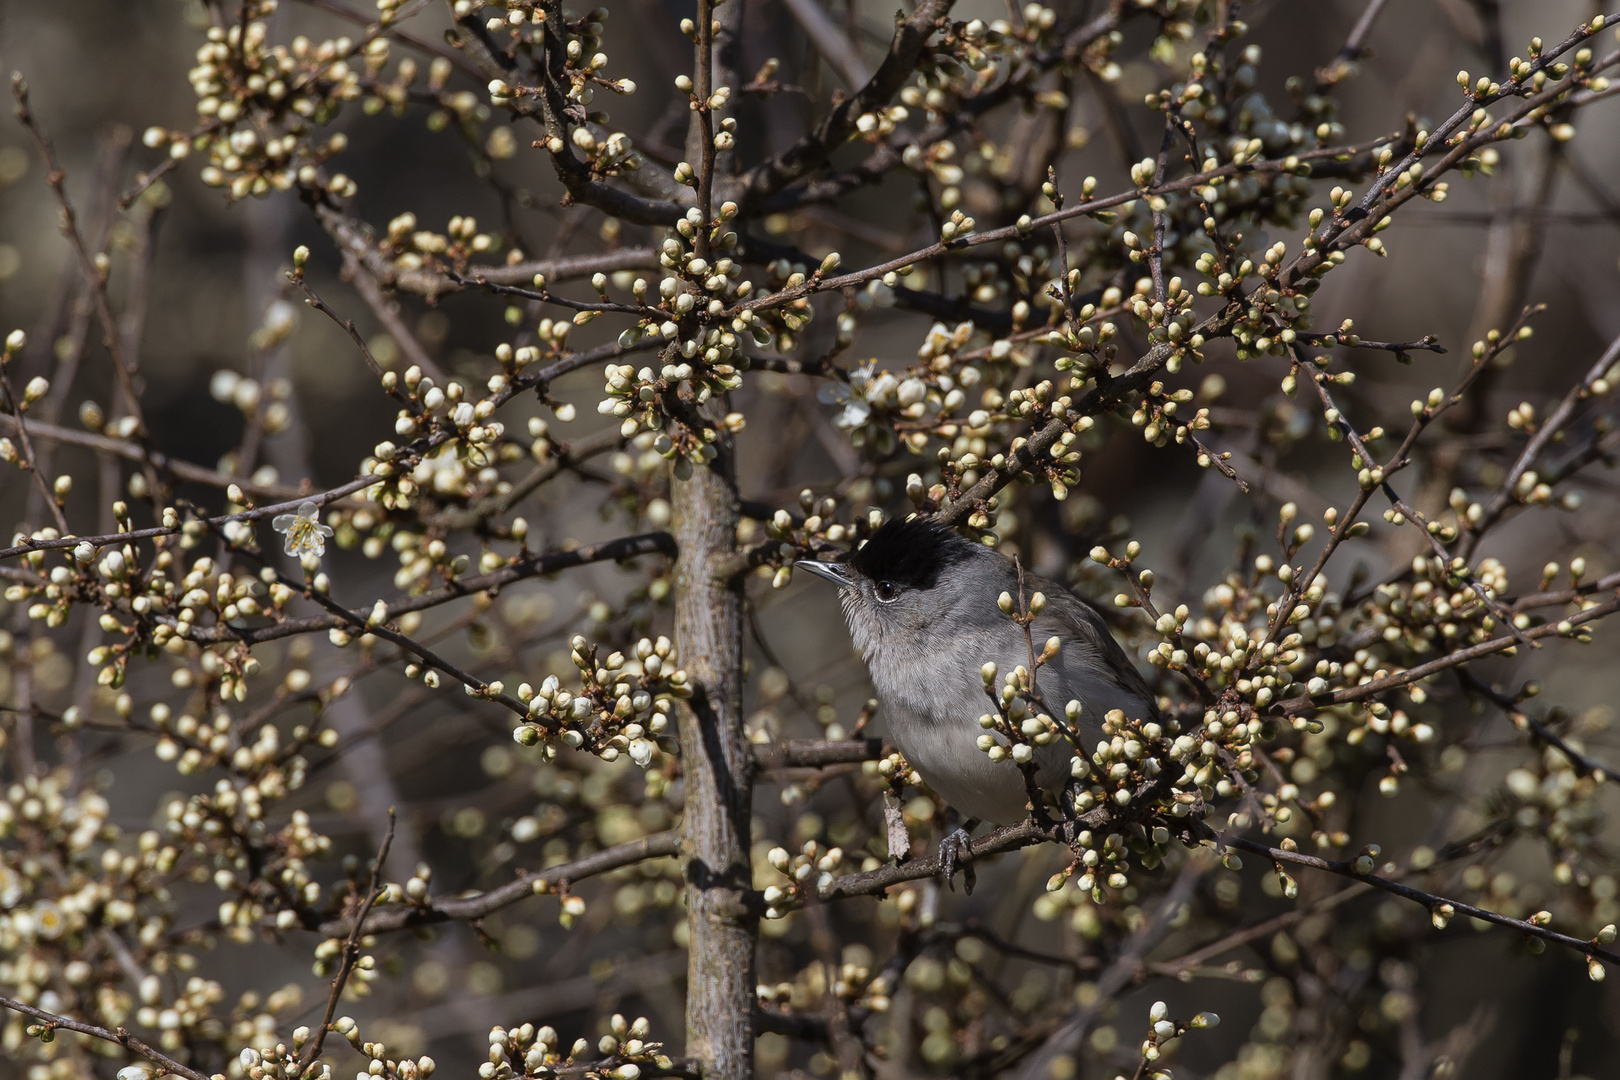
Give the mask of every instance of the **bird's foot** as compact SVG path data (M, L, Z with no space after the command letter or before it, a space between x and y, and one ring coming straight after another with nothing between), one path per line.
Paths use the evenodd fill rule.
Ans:
M958 828L941 839L939 847L940 864L948 886L954 891L953 878L959 867L962 872L965 893L970 896L976 884L976 875L972 865L971 830L978 822L969 822L964 827Z

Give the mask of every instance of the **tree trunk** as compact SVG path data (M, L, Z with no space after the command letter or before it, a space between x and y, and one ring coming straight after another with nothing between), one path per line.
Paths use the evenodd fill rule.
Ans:
M694 466L690 480L672 479L673 529L679 548L676 569L676 633L679 661L696 688L679 722L685 789L683 851L689 942L686 1026L688 1056L700 1062L706 1076L726 1080L751 1080L753 1073L756 917L749 908L751 881L749 854L752 775L742 715L742 585L718 582L715 568L736 549L737 497L729 447L708 467Z

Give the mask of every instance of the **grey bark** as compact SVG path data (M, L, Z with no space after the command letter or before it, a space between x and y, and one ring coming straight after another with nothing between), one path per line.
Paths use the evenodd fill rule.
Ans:
M721 581L715 570L736 552L737 500L729 446L709 468L695 466L689 480L672 479L673 530L678 544L675 624L679 661L696 688L679 721L685 786L682 853L688 918L687 1055L699 1062L707 1078L746 1080L753 1075L754 958L757 917L750 907L751 878L749 856L752 761L743 726L742 701L743 608L741 586Z

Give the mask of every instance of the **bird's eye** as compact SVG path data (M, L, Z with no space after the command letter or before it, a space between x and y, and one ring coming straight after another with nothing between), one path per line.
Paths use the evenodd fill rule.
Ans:
M882 580L875 583L874 590L878 599L883 602L890 602L897 598L901 588L892 581Z

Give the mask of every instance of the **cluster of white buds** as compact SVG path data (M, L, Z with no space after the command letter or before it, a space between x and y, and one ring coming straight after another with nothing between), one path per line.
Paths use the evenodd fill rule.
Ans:
M659 261L670 273L659 282L654 297L645 278L636 278L630 288L644 316L620 335L620 347L631 348L650 337L666 341L660 366L608 365L605 395L597 411L618 418L626 439L647 432L659 432L658 452L689 469L693 460L712 460L717 431L683 422L670 425L673 397L688 386L697 405L740 387L747 361L742 349L745 335L761 346L770 344L778 331L801 327L809 315L808 299L758 313L741 304L754 292L753 281L741 280L742 266L732 255L738 237L725 226L738 212L737 205L727 202L719 208L717 222L706 224L699 208L690 208L661 246ZM700 255L699 230L707 230L707 254ZM727 418L727 429L740 429L741 415ZM605 299L607 282L604 277L596 284Z
M951 139L942 139L930 144L908 143L901 155L902 163L908 168L931 177L941 186L938 202L939 209L947 213L957 209L961 200L961 184L966 174L965 170L957 161L958 147ZM902 103L915 107L939 93L933 90L925 94L913 86L901 92ZM929 209L927 192L919 192L918 201L920 209Z
M831 885L835 875L844 864L845 852L839 847L828 848L812 838L805 842L798 854L792 855L783 847L772 848L767 855L769 866L787 880L781 883L766 885L762 897L766 905L765 916L768 920L782 918L802 903L808 889L823 890Z
M267 14L275 5L262 5L260 16L225 27L212 27L189 75L198 100L199 129L191 135L154 126L145 132L144 143L151 148L167 147L171 158L182 159L194 152L206 152L209 159L200 176L209 186L228 187L234 199L298 187L319 188L339 197L351 197L357 189L353 181L342 174L323 177L321 167L347 147L347 137L340 131L318 140L313 130L334 120L344 102L362 96L365 74L378 71L388 60L389 39L377 34L358 42L345 36L316 43L300 36L287 45L270 45Z
M1565 887L1578 882L1584 886L1601 877L1605 868L1592 856L1598 842L1599 821L1593 814L1593 801L1604 782L1603 773L1584 773L1563 753L1549 746L1503 777L1503 799L1517 829L1545 841L1553 858L1552 880ZM1599 906L1594 913L1598 918L1612 917L1616 907L1613 897L1598 896ZM1522 696L1529 697L1540 689L1538 683L1525 686Z
M1493 558L1484 559L1474 568L1459 558L1448 564L1430 556L1418 556L1413 559L1411 575L1398 583L1380 584L1369 599L1368 625L1379 632L1379 643L1386 655L1357 655L1354 659L1361 669L1346 672L1342 686L1370 680L1374 667L1396 660L1419 662L1433 656L1438 648L1458 649L1483 641L1504 630L1490 601L1508 592L1508 577L1502 562ZM1514 616L1516 628L1523 630L1531 624L1528 615Z
M499 247L499 239L492 234L479 231L476 218L470 215L451 216L444 233L419 228L415 213L405 212L390 220L384 237L379 242L379 251L392 259L393 265L400 270L413 270L429 267L451 266L459 270L464 269L474 255L493 251Z
M674 648L668 637L639 640L631 657L619 652L601 658L597 647L579 635L571 641L571 660L581 673L581 688L577 693L564 688L555 676L548 676L537 690L526 683L519 687L517 696L528 704L528 718L514 730L513 739L522 745L544 745L548 759L555 755L557 742L571 749L584 749L608 762L625 752L639 767L648 768L661 753L675 754L672 737L665 734L677 701L692 693L687 674L676 666Z
M593 177L602 178L639 170L645 162L644 156L636 149L630 135L621 131L610 131L598 125L584 124L574 128L569 141L586 156L587 166ZM554 154L563 152L563 139L552 135L545 142L547 149ZM621 80L617 85L634 85L628 80Z
M339 969L346 944L343 939L329 938L322 941L314 950L313 973L319 977L329 978ZM366 996L370 991L370 984L377 981L379 975L375 955L364 953L358 957L353 966L350 981L346 986L346 991L357 997ZM361 941L364 947L374 946L374 939L369 936Z
M371 1077L378 1076L395 1077L399 1080L428 1080L436 1071L435 1059L425 1055L414 1058L404 1057L393 1059L385 1042L364 1039L357 1020L348 1016L342 1016L332 1023L331 1030L346 1040L354 1050L367 1059L367 1066L356 1075ZM242 1062L252 1080L281 1080L285 1072L266 1070L262 1073L254 1073L248 1063L250 1051L244 1051ZM269 1056L269 1051L261 1049L261 1053Z
M878 1013L886 1012L890 1008L892 989L890 976L883 972L873 976L871 952L863 946L853 945L844 947L842 960L834 975L830 991L842 1002ZM763 1006L779 1005L790 1009L804 1009L824 992L820 985L801 976L798 982L762 983L756 987L756 999Z
M903 105L884 106L861 115L856 119L856 129L860 136L867 141L875 143L892 136L900 124L904 123L909 116L909 110Z
M616 1013L609 1019L609 1031L593 1045L582 1037L565 1050L557 1031L549 1025L538 1027L529 1022L514 1028L493 1027L489 1034L489 1059L479 1066L479 1080L512 1080L519 1077L544 1077L576 1072L609 1080L637 1080L644 1069L668 1071L674 1063L663 1051L663 1043L649 1040L650 1022L645 1016L632 1020Z
M241 1050L235 1060L242 1074L250 1080L281 1080L286 1077L299 1075L298 1064L302 1049L310 1036L308 1027L299 1027L294 1032L292 1044L278 1043L257 1048L248 1047ZM315 1080L331 1080L332 1075L331 1066L323 1061L310 1075Z
M976 226L976 222L974 218L965 214L959 209L951 210L951 216L941 225L939 234L941 242L948 243L966 238L973 232Z
M1076 743L1075 776L1087 776L1082 747L1078 745L1076 732L1082 706L1078 701L1068 702L1062 722L1034 706L1036 684L1031 672L1023 664L1006 674L1003 684L997 691L997 664L987 661L980 671L986 692L995 703L995 710L981 715L977 720L984 733L977 737L978 748L993 762L1013 761L1016 765L1033 767L1036 750L1066 738ZM1036 671L1058 655L1060 640L1054 636L1047 640L1036 658ZM1037 592L1029 601L1029 615L1036 616L1044 609L1045 596ZM1016 608L1010 594L1003 592L1000 602L1004 614L1013 614Z
M1155 381L1141 398L1131 418L1132 424L1142 429L1143 439L1153 445L1162 447L1173 438L1180 445L1185 445L1190 435L1210 428L1208 408L1198 409L1190 418L1181 413L1180 407L1192 401L1195 393L1188 389L1171 390L1161 382Z
M0 835L7 837L9 856L0 862L0 944L5 950L4 972L10 994L53 1013L92 1008L102 1022L118 1026L134 1023L157 1033L147 1038L168 1052L179 1050L206 1030L223 1031L219 1007L226 997L220 983L195 973L196 958L172 935L173 913L162 897L164 885L186 871L192 844L166 844L156 830L127 837L109 817L110 805L94 784L71 784L66 772L51 772L10 785L0 800ZM142 950L149 973L115 993L96 989L93 967L81 956L85 936L110 933ZM279 993L243 1001L235 1013L245 1023L273 1029L291 994ZM24 849L51 850L51 865L16 853ZM216 821L213 836L246 835ZM214 847L229 862L246 855L220 848ZM180 976L166 979L152 970Z
M897 750L875 761L863 763L863 772L869 775L876 775L891 784L902 784L914 787L921 786L923 782L920 774L915 771Z
M1183 1022L1170 1020L1167 1002L1157 1001L1150 1007L1149 1016L1150 1032L1141 1045L1140 1051L1143 1062L1149 1065L1160 1061L1167 1043L1186 1034L1189 1030L1213 1028L1219 1024L1220 1018L1215 1012L1201 1012L1188 1021ZM1169 1073L1160 1071L1150 1074L1156 1080L1160 1077L1169 1080Z
M1182 278L1173 275L1166 284L1166 297L1162 300L1154 299L1147 290L1139 290L1133 293L1127 304L1133 315L1147 327L1149 340L1154 344L1175 343L1179 344L1195 336L1192 332L1199 317L1192 307L1194 294L1183 287ZM1135 233L1125 232L1124 237L1134 262L1143 253ZM1174 373L1179 365L1167 369Z
M988 23L979 18L954 27L943 39L952 57L981 78L994 66L1012 62L1019 53L1018 46L1038 45L1056 25L1056 12L1035 2L1025 5L1022 13L1025 25L1016 27L1006 19L996 19ZM1059 92L1047 91L1037 95L1040 104L1050 107L1059 107L1054 102L1067 97Z
M505 372L489 376L483 393L461 380L450 379L443 388L414 364L403 373L384 372L383 387L409 403L396 415L395 434L414 443L402 446L389 439L379 443L361 465L365 473L382 479L365 490L367 500L386 509L407 509L422 495L458 502L487 495L501 480L495 465L524 457L522 445L507 439L505 422L494 419L497 410L522 388ZM514 372L521 364L538 360L539 350L531 346L514 351L504 345L497 350ZM425 455L415 441L426 437L438 445Z
M949 425L942 427L941 435L956 436L950 450L942 455L942 474L958 488L968 488L979 480L983 467L1004 469L1007 459L1004 453L990 453L988 436L997 425L1043 426L1056 420L1068 426L1036 467L1058 501L1066 500L1070 488L1080 480L1079 464L1085 444L1084 436L1096 425L1091 417L1071 413L1072 399L1060 389L1063 384L1044 379L1032 387L1014 389L1006 394L992 386L981 394L980 406L967 414L965 433ZM936 504L943 492L927 494Z
M766 537L779 542L779 548L766 565L775 567L772 579L772 588L785 589L793 579L793 562L802 558L813 558L824 543L841 544L858 543L881 525L884 519L881 511L870 509L865 517L847 525L839 523L835 518L839 500L829 495L818 500L811 489L802 489L799 495L799 504L805 515L801 521L784 509L777 510L771 519L763 524Z
M621 419L621 434L628 439L644 433L653 433L655 450L665 458L683 457L707 463L716 456L712 433L679 431L672 435L665 432L667 399L683 385L696 384L699 400L707 400L713 393L724 393L741 385L740 370L728 360L717 363L694 363L676 356L656 370L649 365L636 370L634 365L607 365L606 397L597 405L599 413ZM741 419L739 415L734 423L740 429Z
M436 537L430 539L413 531L399 530L389 535L389 543L397 551L400 565L393 578L396 587L417 592L425 590L437 575L454 579L466 573L471 565L471 559L466 553L455 553L445 541ZM435 477L465 478L465 471L453 452L441 451L425 460L432 463ZM403 633L414 633L419 613L406 613L399 618L398 627ZM389 618L387 611L377 612L372 614L376 622L386 622ZM435 481L433 490L443 491ZM379 536L367 539L368 544ZM479 479L480 487L486 478Z

